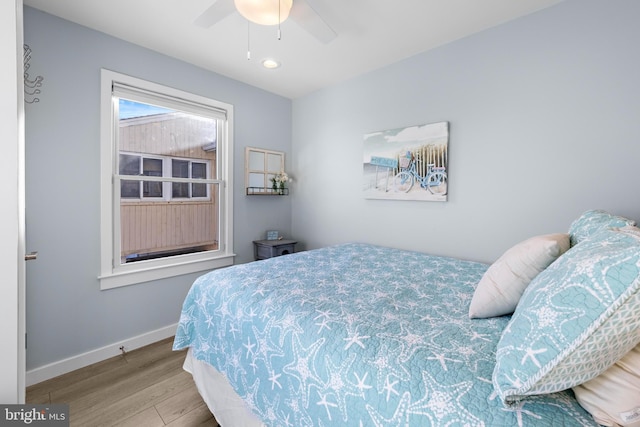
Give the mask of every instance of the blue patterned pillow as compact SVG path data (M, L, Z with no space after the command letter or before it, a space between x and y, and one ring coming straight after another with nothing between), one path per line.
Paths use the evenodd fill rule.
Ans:
M569 230L571 247L593 234L605 228L631 226L636 226L636 221L620 216L613 215L603 210L590 210L585 212L571 224Z
M494 387L505 405L512 405L529 395L545 394L570 388L589 380L604 371L640 342L640 248L640 229L632 226L618 229L604 229L573 247L537 276L526 289L498 344L493 379Z

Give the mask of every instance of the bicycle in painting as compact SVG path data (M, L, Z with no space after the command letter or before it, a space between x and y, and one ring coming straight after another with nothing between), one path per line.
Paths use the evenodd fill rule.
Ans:
M447 175L445 167L437 167L432 163L427 164L426 174L423 176L418 173L418 162L415 158L412 153L408 152L406 156L400 158L400 167L401 171L396 174L394 178L394 190L398 192L409 192L413 187L416 182L423 188L435 195L445 195L447 192Z

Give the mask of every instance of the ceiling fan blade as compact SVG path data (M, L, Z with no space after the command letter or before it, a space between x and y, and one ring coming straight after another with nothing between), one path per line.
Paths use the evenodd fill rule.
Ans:
M327 44L337 37L337 33L332 29L320 15L317 10L318 6L316 0L294 0L290 15L299 25L322 43Z
M213 4L208 8L199 16L195 19L194 23L198 26L205 28L209 28L235 11L235 6L233 0L214 0Z

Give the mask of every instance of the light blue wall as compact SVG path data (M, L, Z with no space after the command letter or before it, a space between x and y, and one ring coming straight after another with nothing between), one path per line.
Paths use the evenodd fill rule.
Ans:
M234 247L237 254L236 262L247 262L253 259L252 240L262 238L266 229L277 229L289 235L291 220L291 201L289 197L270 198L244 196L244 147L253 146L291 152L291 101L255 88L88 29L30 8L24 8L25 41L33 51L29 74L45 76L39 103L26 106L26 200L27 250L39 252L38 260L27 264L27 370L32 369L176 323L184 297L196 274L101 292L97 280L100 256L99 225L99 147L100 69L105 68L213 98L234 105L235 133Z
M640 3L635 0L572 0L422 54L299 99L293 102L293 171L297 180L293 197L293 232L309 249L347 241L361 241L491 262L511 245L532 235L567 231L571 221L586 209L601 208L640 220L640 199L638 195L640 147L640 58L638 54ZM449 166L449 201L445 203L366 200L362 197L362 166L363 135L374 131L441 121L450 121Z

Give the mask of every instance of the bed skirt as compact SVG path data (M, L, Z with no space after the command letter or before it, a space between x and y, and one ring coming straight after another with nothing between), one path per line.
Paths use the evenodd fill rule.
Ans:
M225 376L210 365L205 362L195 359L192 355L191 347L189 349L183 365L183 369L191 374L198 390L203 399L221 427L265 427L265 425L249 410L244 402L230 386Z

